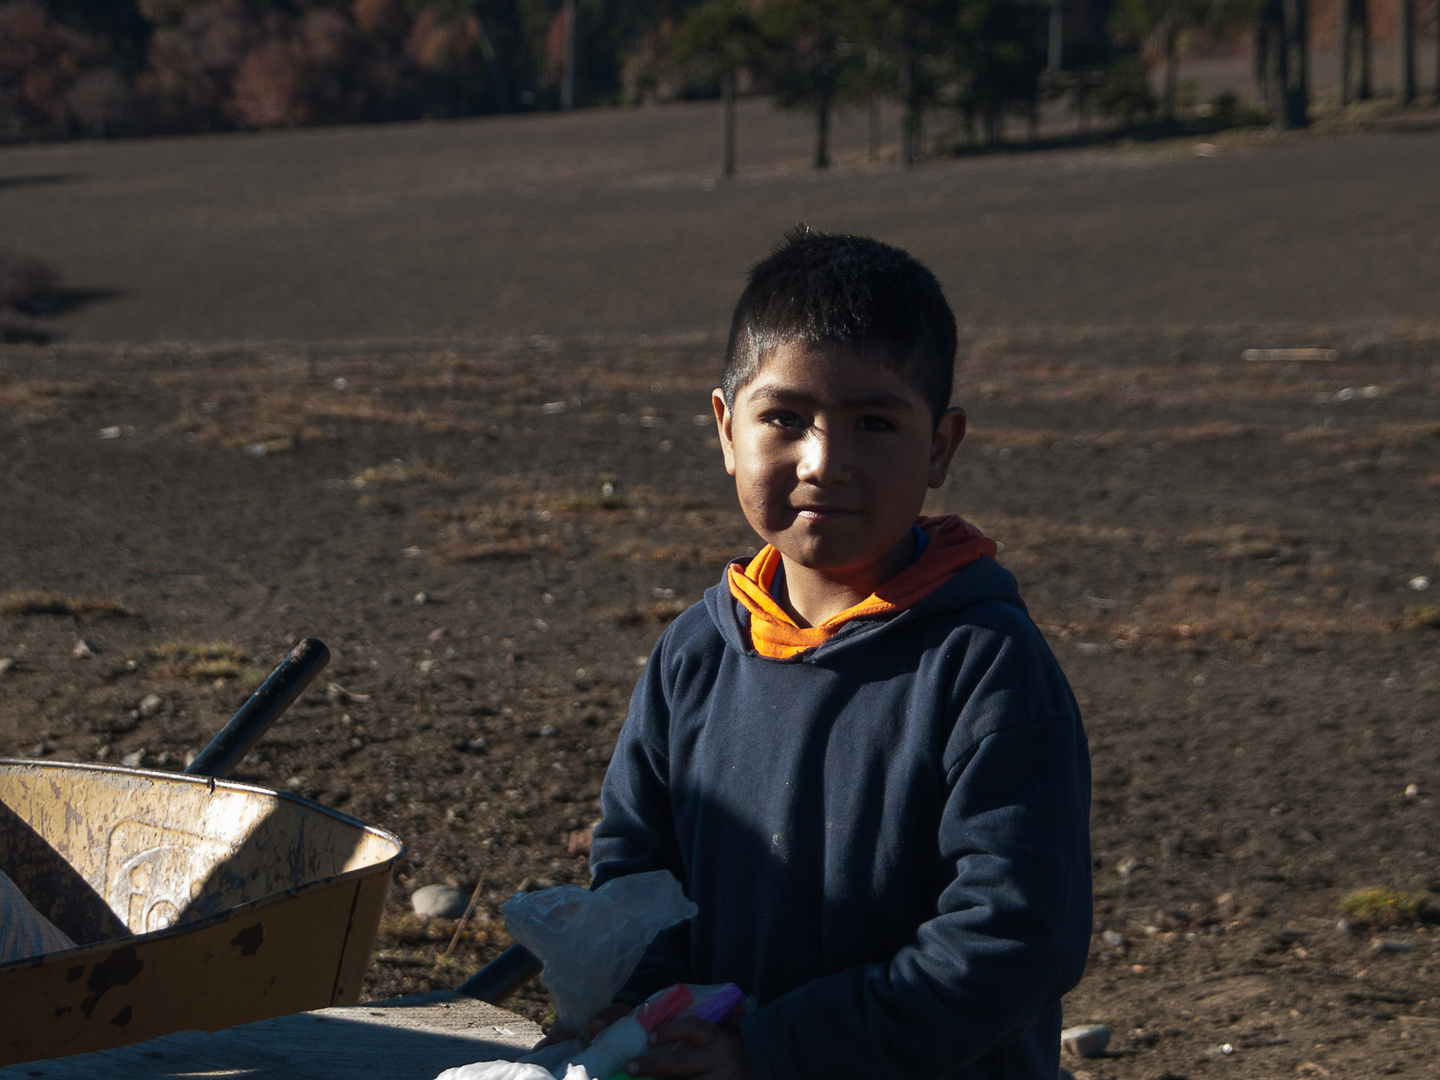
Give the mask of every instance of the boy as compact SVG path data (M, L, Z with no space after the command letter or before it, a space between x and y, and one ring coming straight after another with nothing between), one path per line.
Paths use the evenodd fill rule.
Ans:
M928 489L940 487L966 428L963 410L949 407L956 347L955 320L932 273L904 252L869 239L821 234L801 227L753 271L733 317L722 387L712 395L724 456L746 518L768 544L755 558L731 563L722 582L666 629L636 690L605 781L591 858L596 883L659 867L673 871L700 912L656 941L622 996L633 1002L673 982L737 982L761 1006L731 1030L682 1019L658 1030L654 1052L627 1065L632 1075L795 1078L1055 1078L1058 1074L1060 996L1080 978L1091 929L1088 835L1088 755L1075 701L1052 655L1026 614L1012 576L993 561L996 546L958 517L918 519Z

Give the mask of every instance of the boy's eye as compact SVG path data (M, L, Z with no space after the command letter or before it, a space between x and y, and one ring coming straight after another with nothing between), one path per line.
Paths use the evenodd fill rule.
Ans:
M861 431L878 432L887 432L897 430L897 425L888 418L876 415L862 416L857 425Z
M766 414L763 418L764 422L771 425L782 427L798 427L802 423L799 415L790 411L778 410Z

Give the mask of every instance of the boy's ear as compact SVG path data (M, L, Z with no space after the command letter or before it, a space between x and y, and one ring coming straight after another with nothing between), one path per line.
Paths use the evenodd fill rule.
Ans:
M929 473L927 481L929 488L940 488L945 480L953 457L967 431L967 417L962 407L950 407L939 417L932 443Z
M731 412L725 401L723 391L717 388L712 393L712 405L716 419L718 432L726 470L729 475L734 476L736 471Z

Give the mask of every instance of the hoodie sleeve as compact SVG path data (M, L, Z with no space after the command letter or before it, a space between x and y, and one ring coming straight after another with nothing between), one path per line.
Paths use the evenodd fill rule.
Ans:
M667 633L658 643L632 696L629 710L604 780L601 796L602 817L594 832L591 855L592 889L620 876L665 869L682 882L686 880L676 838L670 796L667 746L670 712L664 673ZM688 939L684 922L658 935L617 999L638 1003L655 991L686 979L688 963Z
M960 1072L994 1050L1016 1042L1037 1023L1058 1024L1057 1002L1083 972L1091 926L1088 832L1089 759L1078 717L1065 716L991 730L946 775L949 790L938 839L941 864L953 867L953 878L941 893L935 916L919 926L912 940L888 962L863 965L817 979L779 997L741 1022L741 1030L757 1080L902 1076L944 1077ZM1055 1063L1036 1060L1025 1074L1054 1075ZM1028 1040L1032 1052L1039 1052L1048 1040Z

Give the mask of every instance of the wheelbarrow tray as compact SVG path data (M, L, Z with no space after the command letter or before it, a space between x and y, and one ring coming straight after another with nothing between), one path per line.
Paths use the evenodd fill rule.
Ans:
M396 836L304 799L252 785L138 769L0 759L0 865L37 909L80 946L0 966L0 1065L111 1048L185 1029L214 1030L284 1014L357 1002L393 868L405 848Z

